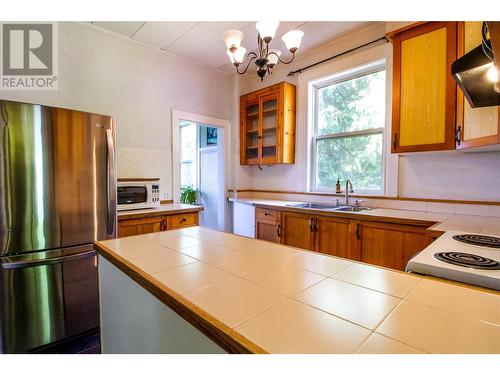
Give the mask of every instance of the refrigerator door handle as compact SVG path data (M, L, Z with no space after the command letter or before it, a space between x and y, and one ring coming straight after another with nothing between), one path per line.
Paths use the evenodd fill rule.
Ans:
M114 238L116 233L115 229L116 223L116 169L115 156L113 134L113 129L106 129L107 145L108 170L107 177L107 189L108 193L107 206L107 233L110 238Z
M69 255L57 256L50 258L30 260L21 260L9 262L5 262L1 264L3 269L12 269L25 268L52 264L59 263L81 259L92 256L95 256L95 250L91 250L86 252Z

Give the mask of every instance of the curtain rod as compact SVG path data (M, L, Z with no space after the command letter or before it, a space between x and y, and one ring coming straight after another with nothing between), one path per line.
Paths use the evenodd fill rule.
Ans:
M286 75L288 76L292 76L296 74L296 73L300 73L299 74L308 69L323 63L339 57L344 55L350 53L367 46L380 41L385 40L385 42L389 42L389 39L385 36L384 36L369 42L338 54L327 58L315 63L309 65L305 67L297 69L298 70L291 71Z

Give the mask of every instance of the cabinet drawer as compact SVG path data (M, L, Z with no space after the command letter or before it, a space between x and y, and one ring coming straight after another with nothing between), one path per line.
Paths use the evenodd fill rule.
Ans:
M278 224L280 221L280 211L261 208L257 208L256 211L256 221L259 222L273 224Z
M162 216L157 217L134 219L120 220L118 223L118 237L123 237L156 232L160 231L165 230L164 220Z
M166 229L174 229L198 225L198 213L185 213L187 214L182 214L172 215L168 216L168 228Z

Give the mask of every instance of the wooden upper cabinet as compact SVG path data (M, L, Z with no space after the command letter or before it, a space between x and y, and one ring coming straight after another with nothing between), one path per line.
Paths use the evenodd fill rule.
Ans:
M392 117L392 152L396 153L455 149L455 142L456 84L451 75L451 63L456 60L457 53L457 22L426 22L419 23L414 27L408 27L391 35L393 43L393 94Z
M500 125L499 106L476 108L471 107L460 89L457 89L457 149L465 149L483 146L498 145L500 142ZM459 57L480 45L482 41L482 22L458 22L458 57Z
M241 96L240 101L240 164L247 165L293 164L295 160L295 122L296 100L296 89L294 85L286 82L278 84Z

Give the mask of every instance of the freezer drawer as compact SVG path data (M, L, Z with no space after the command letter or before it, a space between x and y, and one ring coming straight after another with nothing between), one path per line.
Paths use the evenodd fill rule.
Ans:
M55 250L26 255L0 258L0 353L23 353L31 350L86 331L99 326L99 316L96 256L91 244L59 250Z

